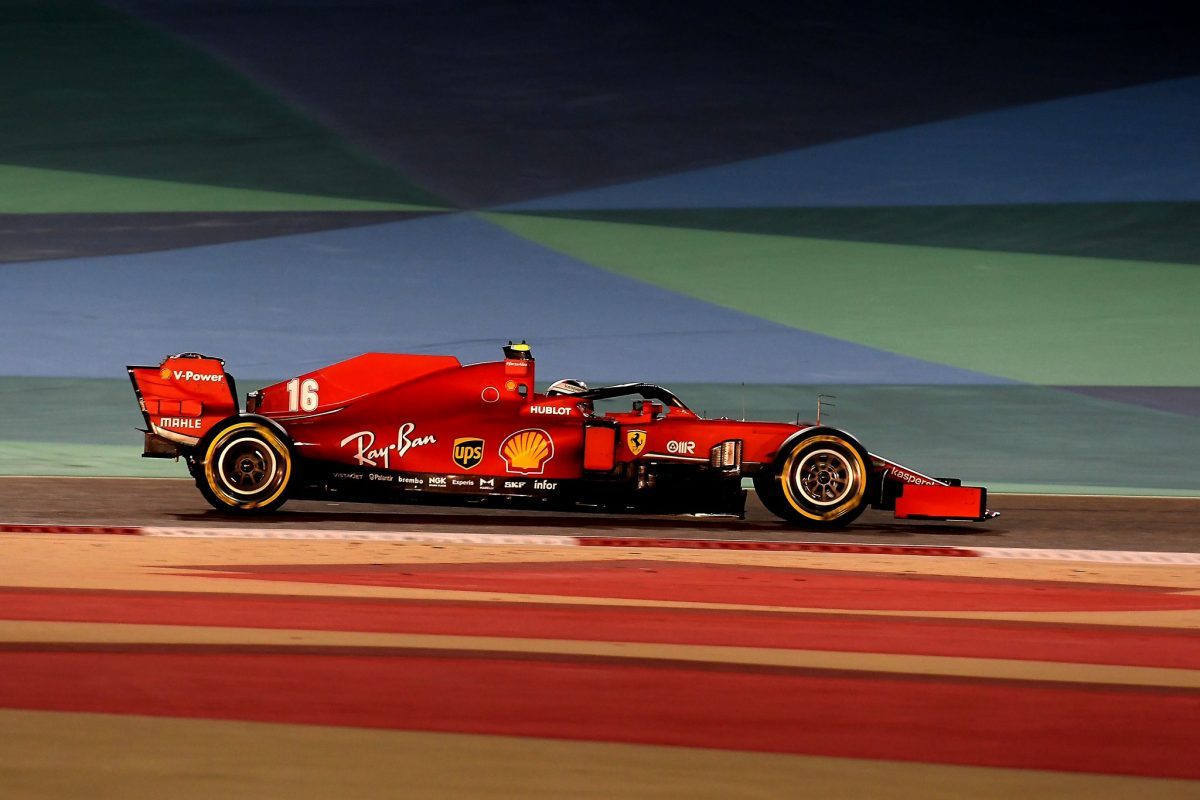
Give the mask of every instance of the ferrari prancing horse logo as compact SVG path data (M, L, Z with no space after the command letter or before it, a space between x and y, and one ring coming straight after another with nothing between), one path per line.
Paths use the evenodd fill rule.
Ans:
M629 430L626 434L626 443L632 455L637 456L643 451L646 443L646 432L642 430Z

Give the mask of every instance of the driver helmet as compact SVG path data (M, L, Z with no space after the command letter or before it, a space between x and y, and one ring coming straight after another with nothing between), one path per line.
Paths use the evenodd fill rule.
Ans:
M575 379L563 379L555 382L550 385L546 391L547 396L568 395L579 394L585 392L588 388L586 383L581 380Z

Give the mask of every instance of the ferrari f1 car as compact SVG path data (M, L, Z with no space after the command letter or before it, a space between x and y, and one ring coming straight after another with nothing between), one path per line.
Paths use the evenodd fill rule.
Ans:
M561 381L542 394L535 390L535 361L528 344L507 345L501 360L464 366L452 356L369 353L248 393L244 412L223 360L190 352L169 356L156 366L129 366L128 371L145 420L144 457L183 458L203 497L219 511L237 514L271 512L290 498L433 503L488 502L570 510L744 515L743 478L750 478L764 506L790 524L825 530L848 525L868 506L894 511L895 518L980 521L990 518L984 488L961 486L957 480L930 477L869 452L848 433L827 426L703 418L666 388L642 382L589 389L579 381Z

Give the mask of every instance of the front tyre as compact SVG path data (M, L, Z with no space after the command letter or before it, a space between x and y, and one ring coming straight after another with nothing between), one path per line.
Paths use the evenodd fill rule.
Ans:
M763 480L760 495L769 510L793 524L812 529L837 529L845 526L858 517L868 505L869 457L864 448L847 435L833 429L817 429L797 438L781 451L772 470Z
M294 471L294 463L290 448L282 436L265 422L253 419L235 418L215 428L201 444L196 472L197 485L205 499L217 510L232 513L264 513L278 508L285 502Z

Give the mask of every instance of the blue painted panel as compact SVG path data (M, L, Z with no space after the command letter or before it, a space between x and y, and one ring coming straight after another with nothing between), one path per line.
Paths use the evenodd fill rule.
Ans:
M913 127L681 174L509 205L508 209L700 208L1000 204L1086 202L1190 201L1200 199L1200 78L1194 77L1047 102Z
M468 362L496 359L502 340L526 338L535 345L542 379L571 376L591 381L645 380L780 383L1005 383L1001 379L892 354L781 325L612 274L514 236L472 215L453 215L374 226L155 253L6 265L0 269L0 299L8 311L0 317L0 375L95 377L122 375L126 363L156 363L165 353L196 350L225 358L235 377L283 377L366 351L448 353Z

